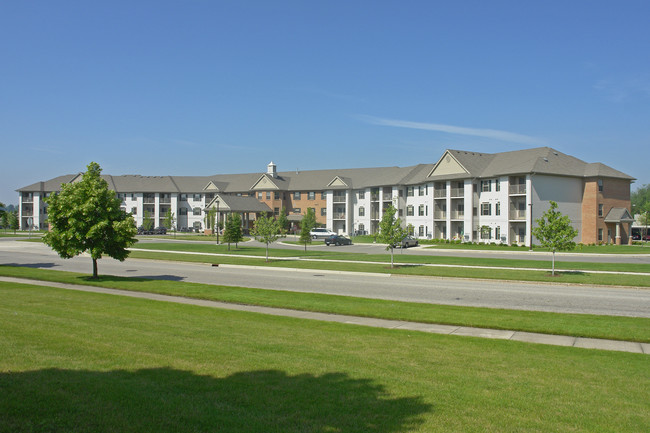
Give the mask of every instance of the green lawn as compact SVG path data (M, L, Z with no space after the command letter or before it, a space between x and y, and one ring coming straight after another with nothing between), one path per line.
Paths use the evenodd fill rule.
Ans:
M210 432L413 432L642 432L650 425L650 407L647 400L650 381L647 355L560 347L382 329L296 319L22 285L0 288L0 426L1 432Z
M303 293L158 280L102 276L95 281L84 274L20 267L0 266L0 275L121 289L181 296L250 305L255 305L388 319L510 330L645 342L650 343L650 319L579 314L562 314L542 312L411 303L320 294ZM0 286L9 287L10 283L0 282Z

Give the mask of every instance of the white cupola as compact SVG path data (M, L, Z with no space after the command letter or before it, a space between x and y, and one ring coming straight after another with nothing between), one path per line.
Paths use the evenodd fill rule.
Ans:
M277 169L275 164L271 161L267 166L267 174L274 178L277 178Z

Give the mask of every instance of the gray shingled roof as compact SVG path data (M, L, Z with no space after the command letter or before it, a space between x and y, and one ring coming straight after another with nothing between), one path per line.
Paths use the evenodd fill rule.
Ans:
M280 190L293 191L318 191L328 189L327 185L338 176L352 189L399 185L415 185L434 180L450 180L470 177L481 178L532 173L578 177L610 177L635 180L630 176L601 163L587 163L581 160L548 147L537 148L491 154L457 150L447 151L470 173L433 176L427 177L436 164L423 164L407 167L382 167L279 172L276 179L265 173L231 174L220 174L209 176L157 176L123 175L119 176L101 175L116 192L168 192L201 193L211 181L224 193L249 192L262 176L267 176ZM61 176L20 188L17 192L37 191L46 192L59 190L62 183L68 183L79 174Z
M607 223L632 223L635 221L626 208L615 207L610 210L604 220Z
M226 204L228 210L232 212L272 212L272 209L266 204L257 200L256 198L252 197L234 196L218 194L205 208L217 207L214 204L217 198ZM226 210L222 206L220 210Z

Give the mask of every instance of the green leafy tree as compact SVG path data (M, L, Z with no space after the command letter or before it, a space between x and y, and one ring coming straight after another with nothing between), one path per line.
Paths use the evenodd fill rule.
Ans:
M643 235L642 236L642 240L641 244L643 247L644 243L643 240L645 240L648 234L648 227L650 224L650 201L646 202L644 206L640 209L640 217L639 221L642 226L645 226L645 231Z
M638 187L631 195L631 201L632 207L634 212L639 213L643 212L644 207L650 202L650 184L645 184Z
M287 215L286 208L282 207L281 211L277 218L278 224L279 222L280 231L280 235L283 236L288 232L290 223L288 220Z
M533 234L540 242L541 246L551 249L552 253L552 275L555 275L555 251L571 250L575 248L576 244L573 240L578 234L577 230L572 227L569 217L563 214L557 210L558 205L555 201L550 201L550 208L543 214L541 218L535 220L538 226L533 228Z
M175 224L176 220L175 215L171 210L171 208L169 208L166 213L163 222L165 227L169 230L173 230L174 234L174 238L176 234L176 228Z
M253 235L257 240L266 244L266 260L268 263L268 255L269 245L277 240L281 235L281 228L278 220L262 215L254 221Z
M230 244L233 243L237 244L243 240L243 236L241 226L242 222L241 217L238 213L232 213L226 218L225 228L223 236L223 242L228 242L228 250L230 250Z
M401 225L401 220L395 216L397 211L394 206L391 205L385 210L379 225L379 233L377 237L379 242L387 244L386 250L390 250L391 254L391 268L394 268L394 249L396 245L400 244L406 234L406 230Z
M142 227L143 227L145 231L149 231L153 230L154 226L154 218L152 217L150 212L146 211L144 211L143 216L143 220Z
M19 221L18 212L19 211L15 210L7 213L7 217L8 223L9 228L16 234L17 229L18 230L20 226Z
M310 231L316 226L316 221L315 212L313 208L308 208L306 213L303 217L301 224L301 229L299 241L304 244L306 252L307 250L307 243L312 244L312 239L310 235Z
M4 203L0 202L0 224L6 231L7 225L8 227L7 212Z
M109 190L107 182L101 178L101 167L96 163L91 161L80 181L69 184L62 184L60 194L53 194L46 199L51 230L44 237L44 241L63 258L71 258L87 251L91 256L93 264L93 278L97 278L97 262L104 254L123 262L129 255L128 248L135 243L136 227L132 217L120 208L121 201L116 196L114 191Z

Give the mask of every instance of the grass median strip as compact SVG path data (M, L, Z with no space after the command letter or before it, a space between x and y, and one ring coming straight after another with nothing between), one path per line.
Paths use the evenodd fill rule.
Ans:
M182 433L199 431L262 432L336 431L374 433L451 431L478 432L564 431L583 432L640 432L650 423L647 393L649 384L647 355L588 350L378 329L214 309L49 288L15 285L0 287L0 384L0 431L22 432L171 431Z
M0 266L0 275L103 287L180 296L226 302L301 310L427 323L433 323L574 336L643 342L650 342L650 319L576 314L564 314L528 311L424 304L339 296L268 290L161 280L104 276L94 280L83 274L19 267Z
M139 250L131 252L130 257L147 259L229 264L323 270L336 270L354 272L368 272L401 275L474 278L557 283L650 287L650 277L643 275L598 274L586 272L565 272L559 271L555 277L550 276L548 270L491 269L469 268L457 268L456 264L483 266L481 260L444 257L438 265L449 265L447 266L426 266L426 263L396 263L396 267L392 268L384 262L370 263L358 263L350 259L337 260L336 256L326 257L332 261L309 260L310 257L296 257L292 259L287 256L280 258L276 257L267 262L261 257L244 257L233 255L210 256L198 254L159 252L152 250L145 251ZM366 261L366 256L355 255L358 259ZM528 266L536 266L533 261L525 261ZM505 261L501 266L508 266L509 261ZM431 263L432 257L426 257ZM410 256L414 258L422 256Z

